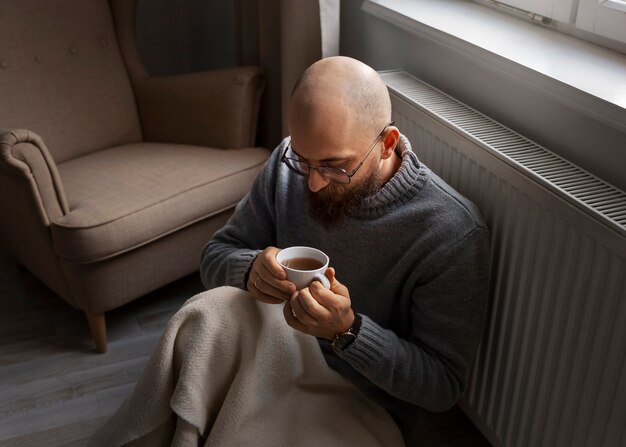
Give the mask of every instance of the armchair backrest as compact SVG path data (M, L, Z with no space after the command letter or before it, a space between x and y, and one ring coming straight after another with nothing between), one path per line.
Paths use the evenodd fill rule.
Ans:
M133 90L120 52L108 0L0 0L0 128L24 128L40 134L57 163L104 148L142 140L142 135Z

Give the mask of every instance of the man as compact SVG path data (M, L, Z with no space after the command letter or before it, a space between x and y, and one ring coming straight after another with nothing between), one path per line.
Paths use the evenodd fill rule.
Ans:
M476 207L431 172L412 152L409 142L391 122L391 103L385 84L374 70L352 58L337 57L320 60L309 68L295 87L289 104L288 123L291 136L279 145L226 226L215 235L202 252L201 276L206 288L228 285L249 291L250 298L264 303L282 305L285 322L297 331L317 337L327 363L390 412L406 432L418 406L436 412L450 408L462 392L483 327L486 310L487 290L488 231ZM330 257L330 291L317 282L298 292L276 260L279 249L297 245L317 247Z

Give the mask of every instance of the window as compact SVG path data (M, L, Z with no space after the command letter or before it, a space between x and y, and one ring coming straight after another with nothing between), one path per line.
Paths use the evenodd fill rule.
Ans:
M576 27L599 35L623 42L626 42L626 1L620 0L580 0L576 17Z
M526 14L532 21L554 26L557 30L585 38L575 31L579 31L603 38L626 43L626 0L493 0L476 0L477 2L491 6L510 7L517 15ZM623 46L611 46L615 49L623 49ZM595 43L606 44L601 41Z

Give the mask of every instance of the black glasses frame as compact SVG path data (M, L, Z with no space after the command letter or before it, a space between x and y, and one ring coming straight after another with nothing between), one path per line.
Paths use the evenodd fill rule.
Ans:
M281 158L281 162L285 164L292 172L302 176L308 176L312 169L316 170L328 181L333 181L344 184L349 184L352 178L363 165L376 146L377 142L384 134L388 127L393 125L395 121L390 121L381 131L373 142L370 148L365 156L355 169L349 172L342 168L320 165L314 166L307 160L299 155L291 146L291 140L285 149ZM290 161L296 162L299 166L303 164L307 166L307 172L297 169ZM302 158L297 158L287 157L287 153L290 148L297 155ZM337 176L328 177L328 172L334 172ZM342 176L347 181L341 181Z

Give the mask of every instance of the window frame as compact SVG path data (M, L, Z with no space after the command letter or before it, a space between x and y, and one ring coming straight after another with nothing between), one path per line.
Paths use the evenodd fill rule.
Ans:
M550 19L559 23L571 26L581 31L626 44L626 1L622 0L520 0L474 0L488 6L496 6L501 5L505 8L512 8L523 14L527 13L530 19L545 24L551 24ZM562 27L557 27L557 31L568 32Z
M576 17L576 22L575 26L580 29L611 39L626 43L626 2L619 0L580 0Z

